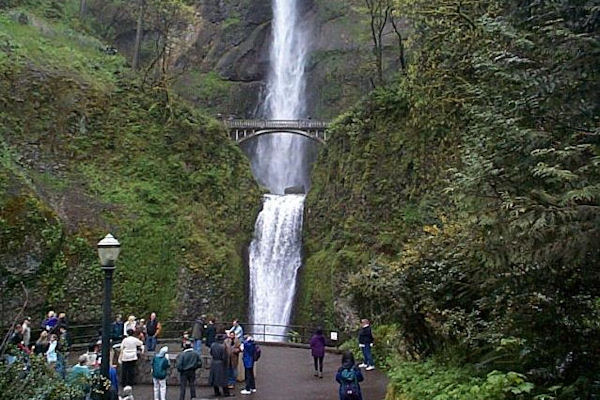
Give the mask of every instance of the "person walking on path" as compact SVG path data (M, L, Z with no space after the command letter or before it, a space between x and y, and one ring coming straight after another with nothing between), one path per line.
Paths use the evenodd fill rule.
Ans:
M359 346L362 352L364 361L358 366L361 368L366 367L366 370L369 371L375 369L374 363L372 355L372 349L374 341L369 320L365 319L361 319L361 328L358 336Z
M138 349L141 349L141 353L145 352L143 342L134 336L134 330L130 328L127 332L127 337L122 340L121 349L119 357L119 361L122 365L122 386L133 386L135 383L135 373L136 363L138 359Z
M167 400L166 393L166 379L168 374L169 364L168 355L167 357L168 347L164 345L154 357L152 363L152 370L153 386L154 400Z
M194 351L201 353L202 349L202 341L204 336L205 326L205 316L203 315L195 319L192 330L192 335Z
M228 384L228 379L229 355L224 344L225 335L221 334L217 334L215 342L211 345L210 354L212 358L209 377L209 386L213 387L215 396L221 396L220 388L222 388L224 396L229 397L230 395Z
M256 345L252 336L248 335L240 347L243 353L243 358L242 356L245 372L245 389L241 390L240 394L248 395L252 393L256 392L256 388L254 376L254 367L255 359Z
M156 346L157 342L157 338L160 334L162 328L160 323L156 317L156 313L152 312L150 318L146 325L146 330L147 336L146 343L148 351L155 351Z
M319 326L311 338L310 341L311 354L312 354L314 362L314 376L316 377L323 378L323 364L325 352L325 338L322 330Z
M228 387L233 390L237 377L239 358L240 348L241 344L233 331L229 331L227 339L225 341L225 345L229 356L228 379Z
M177 356L176 363L176 367L180 374L180 391L179 400L184 400L186 391L186 386L190 385L190 395L193 400L196 396L196 388L195 386L196 370L202 366L201 356L197 352L193 351L192 345L189 341L185 343L185 349Z
M339 400L362 400L362 396L361 389L359 384L364 378L359 368L355 364L354 358L351 352L348 351L343 354L342 359L341 366L337 371L335 379L340 384L339 389Z

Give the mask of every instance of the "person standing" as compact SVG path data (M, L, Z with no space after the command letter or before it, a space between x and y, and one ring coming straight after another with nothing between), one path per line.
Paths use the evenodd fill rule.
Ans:
M155 351L156 346L157 342L157 337L159 336L161 329L161 323L157 320L156 313L152 312L150 318L146 325L146 331L147 337L146 342L148 351Z
M369 320L365 319L361 319L361 328L358 336L359 346L362 352L364 360L362 364L358 366L362 368L366 366L366 370L369 371L375 369L374 362L372 356L372 349L374 341Z
M33 350L34 354L37 355L45 355L48 350L49 346L48 335L48 331L44 330L40 333L40 336L34 345Z
M311 338L310 341L311 354L312 354L314 362L314 376L316 377L323 378L323 364L325 352L325 338L322 330L319 326Z
M122 341L124 334L124 324L122 320L122 316L121 314L117 314L115 320L112 325L111 334L111 338L115 344Z
M26 348L30 349L31 347L31 319L30 317L26 317L23 322L22 324L22 328L23 344Z
M135 333L137 327L136 318L135 316L131 315L128 318L127 322L124 323L123 330L123 336L128 336L128 331L131 330Z
M154 357L152 363L152 373L154 393L154 400L167 400L166 393L166 379L168 374L169 364L168 355L167 357L168 347L164 345Z
M44 329L50 333L53 333L53 331L58 323L58 319L57 319L55 314L54 311L49 311L47 315L47 317L42 324L42 329Z
M248 335L240 347L243 353L243 361L245 373L245 389L241 390L240 394L248 395L252 393L256 392L256 388L254 376L254 369L255 357L256 345L252 336Z
M133 386L135 383L135 370L138 357L138 349L141 348L141 353L144 353L144 345L138 338L134 336L134 330L130 328L127 332L127 337L123 339L119 356L119 361L122 365L122 386Z
M224 396L229 397L230 395L228 384L228 378L229 356L223 343L225 338L224 334L217 334L215 342L211 345L210 353L212 360L210 368L209 381L209 386L213 387L215 396L221 396L220 388L222 388Z
M213 319L210 319L206 328L206 346L210 349L215 340L216 336L216 328Z
M228 336L225 341L225 345L229 356L228 379L228 387L233 390L237 377L239 358L240 348L241 344L233 331L228 331Z
M239 320L235 319L234 318L231 329L229 330L234 332L236 337L240 342L243 340L244 332L242 327L239 323Z
M45 354L46 354L46 359L48 363L49 364L54 368L56 369L56 364L58 360L57 350L58 342L57 337L54 333L49 336L49 343L48 348Z
M194 351L201 353L202 349L201 344L202 346L202 340L204 336L205 326L205 319L204 315L203 315L195 319L192 331L192 335Z
M342 356L341 366L337 371L335 379L340 384L339 389L339 399L342 400L349 399L362 400L362 396L361 389L359 384L364 378L359 368L355 366L354 358L351 352L347 351Z
M66 314L67 313L62 312L58 314L57 328L60 328L61 326L65 327L66 330L68 330L68 320Z
M68 381L70 385L75 386L79 388L86 394L85 399L89 398L89 393L91 388L87 380L91 376L91 372L88 366L86 365L88 360L86 355L81 355L78 360L78 364L72 367L68 375Z
M192 345L189 341L184 343L185 349L177 356L176 363L176 367L180 374L180 393L179 400L184 400L186 391L186 386L190 386L190 393L193 400L196 396L196 390L195 386L196 370L202 366L201 356L197 352L193 351Z

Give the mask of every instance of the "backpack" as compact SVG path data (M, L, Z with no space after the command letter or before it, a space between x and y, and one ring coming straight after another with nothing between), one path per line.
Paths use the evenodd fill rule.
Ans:
M341 372L342 387L341 388L341 399L346 400L359 400L360 398L358 382L354 369L343 369Z
M261 355L261 349L259 345L257 344L256 343L254 352L253 357L253 359L255 362L259 360Z

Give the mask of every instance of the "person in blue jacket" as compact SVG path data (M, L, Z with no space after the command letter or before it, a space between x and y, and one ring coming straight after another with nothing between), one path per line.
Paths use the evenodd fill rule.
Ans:
M339 400L346 400L350 399L354 400L362 400L362 394L359 382L363 381L364 378L359 368L355 364L354 357L351 352L347 351L343 355L341 365L336 374L336 381L340 384L339 389Z
M256 388L254 376L254 371L255 355L256 345L252 336L248 335L240 347L243 353L243 362L245 370L245 389L241 390L240 394L248 395L252 393L256 392Z

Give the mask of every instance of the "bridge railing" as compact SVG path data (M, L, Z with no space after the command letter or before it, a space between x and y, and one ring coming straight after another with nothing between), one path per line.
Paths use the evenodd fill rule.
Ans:
M287 342L303 344L308 344L312 335L316 329L316 327L301 325L288 325L266 324L257 323L255 324L240 322L243 328L245 333L250 334L258 341L278 342ZM77 348L85 347L94 343L100 338L101 324L71 324L68 330L72 344ZM191 330L195 321L187 320L168 320L166 321L161 321L162 330L159 340L167 342L182 340L183 333L187 331L191 336ZM327 341L327 345L335 347L341 344L350 337L347 333L330 329L322 329ZM231 327L231 322L215 322L218 333ZM39 336L39 330L32 326L31 340L33 344ZM336 339L332 340L332 333ZM3 337L6 332L1 332Z
M280 128L283 129L327 129L331 125L327 122L322 121L304 120L260 120L240 119L238 120L225 120L224 123L230 129L276 129Z

